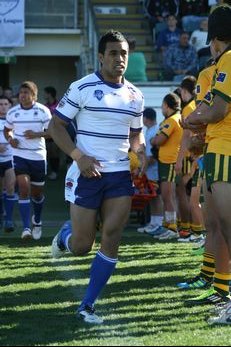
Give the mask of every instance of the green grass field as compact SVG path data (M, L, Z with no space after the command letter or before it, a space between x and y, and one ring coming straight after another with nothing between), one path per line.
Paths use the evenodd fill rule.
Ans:
M95 248L88 257L76 259L70 256L54 262L50 257L50 246L52 238L61 222L68 217L67 207L63 203L63 185L60 179L57 183L49 182L47 188L47 205L44 215L44 237L39 241L21 242L20 237L20 224L15 233L9 236L1 234L0 242L0 346L36 346L40 345L51 346L124 346L217 346L230 346L231 326L210 327L206 321L210 314L211 307L206 306L189 308L184 305L184 300L202 292L198 290L184 292L176 288L176 283L189 276L196 274L200 264L201 257L191 255L192 246L175 242L163 243L157 242L148 235L140 234L135 231L135 224L128 227L125 231L120 250L119 261L117 269L98 301L96 306L98 314L104 317L105 323L100 326L89 326L78 320L75 315L76 309L81 300L88 281L89 268L95 252Z

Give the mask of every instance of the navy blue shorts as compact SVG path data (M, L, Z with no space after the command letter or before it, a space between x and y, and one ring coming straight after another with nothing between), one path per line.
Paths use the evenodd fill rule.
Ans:
M14 156L14 164L15 172L16 176L21 175L27 175L30 177L31 183L34 183L39 185L44 183L45 182L46 170L46 161L44 160L38 160L40 161L25 159L20 157Z
M8 170L13 168L13 163L10 159L10 161L2 162L0 162L0 177L4 177L5 176L5 172Z
M77 186L75 189L75 204L83 207L93 209L97 209L101 206L102 202L106 199L114 198L124 196L132 196L134 193L134 189L131 177L130 171L123 171L121 172L105 173L101 173L102 178L86 178L81 175L78 177Z

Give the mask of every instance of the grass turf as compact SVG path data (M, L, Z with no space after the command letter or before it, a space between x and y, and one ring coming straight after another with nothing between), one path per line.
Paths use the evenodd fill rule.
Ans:
M84 291L88 282L89 268L97 247L98 239L94 250L87 257L76 259L71 256L55 261L50 258L50 246L52 238L58 227L68 216L67 209L62 200L63 186L61 177L59 182L47 182L47 207L44 212L44 237L39 241L21 242L20 237L20 225L11 236L1 234L0 239L0 346L36 346L41 345L52 346L124 346L226 346L230 343L231 326L209 326L206 321L210 314L211 307L188 307L184 305L184 300L202 292L198 290L188 291L182 291L176 288L176 283L196 274L200 265L201 257L191 255L191 245L174 242L158 242L149 236L135 232L134 226L130 226L125 230L120 250L118 266L96 305L97 313L105 318L105 323L100 326L88 326L76 318L75 311L83 296Z

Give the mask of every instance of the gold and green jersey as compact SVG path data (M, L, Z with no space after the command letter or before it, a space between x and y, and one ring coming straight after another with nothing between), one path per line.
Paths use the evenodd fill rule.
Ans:
M213 95L217 95L219 96L228 103L228 111L224 119L216 123L208 125L206 134L208 141L208 147L207 152L220 154L227 155L231 156L231 50L228 50L222 54L216 63L215 77L213 81L211 90Z
M175 113L161 122L159 129L159 134L162 133L168 138L166 142L162 145L160 146L159 151L159 158L160 162L169 164L171 163L175 163L177 158L180 147L181 140L183 132L183 130L180 124L181 117L181 113Z

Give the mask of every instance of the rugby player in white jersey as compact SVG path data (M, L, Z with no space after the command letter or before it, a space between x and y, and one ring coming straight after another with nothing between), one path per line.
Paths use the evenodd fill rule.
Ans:
M6 120L6 115L8 111L12 106L10 99L4 96L0 96L0 226L4 226L5 232L10 232L14 231L13 218L12 220L15 201L15 175L13 167L13 157L12 150L10 145L7 141L4 135L4 128ZM5 188L6 194L5 200L3 194L3 188ZM6 216L3 218L4 211Z
M111 30L100 39L98 49L100 65L100 70L72 83L56 109L56 115L52 119L49 129L54 140L61 149L73 158L73 163L67 175L66 186L66 200L70 202L71 223L66 223L54 239L52 245L52 254L54 258L60 257L68 250L76 256L84 255L91 251L96 235L96 220L99 211L102 221L102 230L100 247L92 264L89 283L84 297L77 311L77 315L82 318L85 322L99 324L104 321L94 313L94 303L115 269L122 232L129 217L133 192L128 155L129 147L138 154L141 164L141 171L144 172L146 165L144 138L142 131L143 123L142 115L143 111L143 95L136 87L123 78L127 65L129 51L127 39L119 32ZM75 144L70 138L66 129L67 125L72 119L76 119L77 125L77 134Z
M42 232L42 226L41 217L44 200L44 189L46 170L46 146L45 144L46 130L51 119L51 113L47 107L37 102L37 96L38 90L36 84L31 81L26 81L21 84L19 92L19 104L8 111L6 118L6 122L4 130L5 136L7 140L11 145L13 149L13 153L15 170L19 192L19 208L23 225L22 239L33 238L37 240L41 238ZM33 207L32 226L31 230L31 212L30 199L31 198Z

